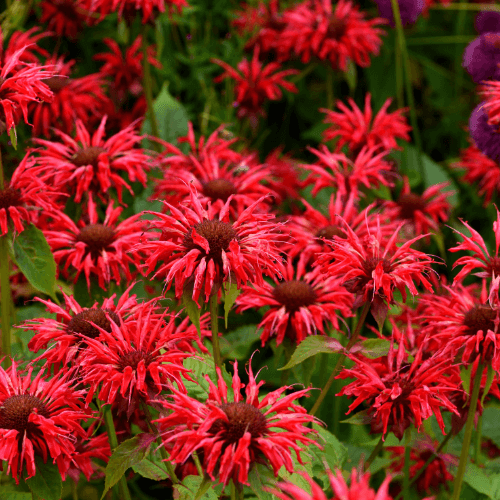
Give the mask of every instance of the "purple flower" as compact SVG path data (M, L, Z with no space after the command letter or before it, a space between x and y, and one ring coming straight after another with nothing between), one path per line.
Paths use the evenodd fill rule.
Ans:
M480 103L474 110L471 115L469 122L469 128L470 134L476 145L486 156L495 161L500 161L500 135L497 128L488 124L488 116L484 109L484 103Z
M424 0L398 0L401 19L403 26L415 23L418 17L422 12L424 7ZM378 6L380 17L387 19L390 25L394 28L395 26L391 0L374 0Z
M500 80L500 69L498 65L500 62L500 33L487 32L480 35L467 46L464 52L463 62L463 66L471 76L475 83L479 83L484 80L492 79L496 80Z
M475 23L475 27L476 31L480 34L496 32L500 32L500 12L485 11L480 13L476 16Z

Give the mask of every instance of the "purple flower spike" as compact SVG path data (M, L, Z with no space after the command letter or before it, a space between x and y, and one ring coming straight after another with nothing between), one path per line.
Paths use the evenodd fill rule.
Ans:
M500 161L500 134L497 127L488 124L488 116L484 109L484 103L480 103L474 110L471 115L469 122L469 128L470 134L476 145L486 156L495 161Z
M500 32L500 12L485 11L480 13L476 16L475 23L475 27L476 31L480 34L495 32Z
M422 13L424 6L424 0L398 0L402 24L404 26L415 23L418 17ZM387 19L393 29L395 26L394 18L392 8L391 0L375 0L378 7L380 17Z
M500 33L487 32L482 34L472 41L466 48L464 52L463 62L463 66L471 76L475 83L479 83L485 80L500 80L500 69L498 65L500 62Z

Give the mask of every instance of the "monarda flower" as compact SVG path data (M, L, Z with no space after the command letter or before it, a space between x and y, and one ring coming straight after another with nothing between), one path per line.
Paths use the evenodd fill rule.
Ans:
M384 439L388 431L392 431L400 441L406 429L413 425L419 430L423 422L434 414L443 434L445 426L441 414L442 408L458 415L458 411L448 396L458 388L446 375L452 365L452 359L441 351L426 360L422 360L422 348L418 351L413 362L409 362L403 343L400 343L398 350L392 345L387 356L373 360L359 356L349 355L355 365L350 369L345 369L336 377L341 379L354 378L355 380L342 388L339 394L357 398L349 407L347 415L364 402L368 407L368 414L373 432L381 433Z
M298 70L292 69L277 71L281 67L279 63L273 62L265 66L259 60L259 47L257 46L254 50L251 63L246 58L236 65L240 73L223 61L216 59L212 59L213 62L223 67L226 71L220 76L213 80L218 83L226 78L232 78L236 81L235 90L235 104L238 108L237 114L238 118L249 117L252 127L257 125L258 116L266 116L262 107L265 102L269 100L277 100L281 98L282 94L280 86L290 92L299 92L294 84L285 80L284 77L294 74L299 74Z
M482 153L470 140L471 144L468 148L461 150L459 161L450 165L456 169L464 169L463 180L467 183L477 183L478 189L478 194L484 198L484 206L488 205L493 197L497 195L500 190L500 164Z
M305 425L315 421L314 417L307 414L306 410L293 402L301 397L308 396L309 388L284 395L293 386L285 386L271 392L259 401L259 389L265 381L256 382L250 364L248 373L249 381L245 389L246 398L240 393L244 386L238 375L238 365L235 360L232 387L234 394L233 402L228 399L228 387L217 367L218 380L216 385L206 376L211 388L206 402L201 402L172 387L170 396L159 402L171 414L157 420L164 444L168 446L173 445L168 459L174 463L183 463L196 452L202 461L203 468L213 481L227 485L231 479L236 483L248 484L248 474L255 463L263 463L272 467L275 477L283 465L289 473L294 471L291 449L295 452L299 463L303 463L300 454L303 450L300 445L317 444L309 436L314 432Z
M39 172L31 152L28 152L14 171L10 181L4 180L4 187L0 191L0 236L5 236L9 229L15 233L21 233L29 223L37 224L41 210L55 211L61 208L57 202L60 193L54 192L52 188L40 179Z
M387 476L378 490L378 492L369 487L370 472L360 473L355 469L353 468L349 487L344 479L341 471L337 470L335 475L328 469L327 473L334 496L331 500L392 500L388 493L388 487L391 480L391 476ZM303 475L309 485L311 492L307 492L295 484L286 482L281 482L277 483L278 490L271 490L274 495L283 500L329 500L324 491L312 478L304 474Z
M83 270L90 291L90 275L98 278L99 285L103 290L112 281L119 284L123 273L128 281L132 280L135 273L130 267L132 265L139 269L142 263L140 252L130 253L131 248L144 236L144 223L140 220L139 215L135 215L121 222L117 222L123 208L113 208L113 201L108 205L103 223L99 222L96 206L89 195L88 212L88 224L81 219L77 225L63 213L59 213L50 230L43 231L52 250L60 273L69 278L68 268L75 270L76 274L71 273L71 279L75 282Z
M439 231L439 224L448 221L451 205L447 199L452 193L443 189L448 187L449 183L434 184L423 192L421 195L411 192L410 184L408 177L404 176L403 181L403 187L398 197L395 201L384 201L382 205L384 212L384 216L391 220L403 221L407 223L404 229L409 229L412 235L421 235L427 233L431 230Z
M101 305L95 304L90 308L82 308L76 301L73 296L68 296L63 291L64 303L64 308L49 300L45 300L35 297L37 301L45 305L48 312L56 315L56 319L48 318L39 318L26 321L18 327L33 331L35 334L28 343L28 348L34 352L44 349L39 359L45 359L48 365L69 366L74 362L86 338L97 338L101 332L92 323L111 333L110 317L118 326L130 316L131 311L137 304L136 295L129 295L134 283L120 296L116 305L114 301L116 294L104 299Z
M92 0L43 0L40 5L42 12L40 23L48 23L48 29L54 31L58 35L67 37L73 40L76 39L83 29L84 24L90 24L93 19L85 9Z
M92 74L77 78L70 78L71 68L74 64L74 60L64 63L64 57L52 58L46 62L56 65L54 71L57 76L46 75L44 81L54 96L50 103L43 104L32 104L29 109L33 114L34 136L51 137L51 127L69 132L73 130L75 123L75 119L80 119L86 127L95 125L112 105L105 93L106 80L99 74Z
M238 312L270 306L265 313L262 321L257 328L263 330L261 337L263 347L270 337L276 337L276 345L281 344L286 337L292 344L298 344L308 336L319 334L325 334L325 325L331 325L339 331L339 318L344 318L352 316L352 295L339 285L339 280L314 272L303 275L295 272L292 266L288 265L282 281L276 281L272 284L264 282L262 286L255 285L243 287L242 292L237 298Z
M38 56L49 57L49 53L44 49L38 46L37 43L40 39L51 36L51 32L46 32L36 33L41 29L38 27L34 27L25 31L15 31L10 37L7 46L3 48L3 35L0 29L0 60L2 65L9 61L13 54L22 49L25 49L20 53L18 68L22 68L25 63L39 65L39 60Z
M387 22L381 18L366 20L364 13L360 12L358 7L348 0L341 0L332 6L331 0L306 0L283 14L283 20L287 25L280 35L278 55L281 59L280 51L288 55L292 50L300 57L303 63L308 63L312 57L329 61L334 69L346 71L348 61L351 60L360 66L367 68L370 64L370 54L378 55L382 41L380 37L385 32L376 26Z
M365 104L363 113L352 99L348 98L350 108L341 101L337 101L337 108L341 111L334 111L327 109L319 109L326 114L324 123L332 125L323 132L323 141L337 140L335 149L338 153L346 143L350 151L355 155L365 146L371 149L377 146L384 150L400 149L395 139L411 140L408 133L411 129L404 115L408 108L402 108L388 114L387 110L391 104L392 99L388 98L374 118L371 106L371 94L367 93L365 97Z
M158 239L139 244L136 248L148 255L146 262L147 274L153 272L159 266L153 277L164 276L167 289L175 282L175 297L180 298L187 282L192 282L192 297L197 303L201 293L207 302L212 293L220 293L219 287L225 282L235 282L239 289L249 281L260 286L263 284L263 274L273 277L282 273L283 269L279 252L276 246L280 225L271 221L274 215L254 212L263 200L258 200L242 212L234 223L229 223L229 214L232 197L230 196L215 219L211 206L200 201L196 192L192 189L189 205L181 205L177 207L167 204L170 215L146 211L155 216L156 220L149 221L150 227L162 231Z
M123 18L131 25L137 14L142 14L142 23L145 24L148 22L154 23L157 16L165 12L167 7L171 13L175 7L178 13L182 13L182 8L189 6L185 0L97 0L91 4L90 9L93 12L98 12L103 16L113 12L118 12L119 19Z
M481 152L491 159L497 162L500 161L500 134L498 130L498 125L490 125L488 122L488 115L483 103L480 103L473 111L469 120L469 127L470 135L474 143Z
M65 375L48 380L41 369L32 380L33 366L28 367L26 371L19 371L15 362L6 371L0 366L0 460L8 462L7 474L11 474L17 484L25 471L28 478L36 475L35 457L45 460L50 460L56 464L63 479L64 480L75 451L74 441L79 436L86 436L80 422L90 417L90 411L84 412L83 404L84 390L76 390L72 387L74 372L66 370Z
M76 120L76 133L74 138L59 130L53 131L61 142L56 142L40 139L34 141L42 147L38 150L37 164L42 168L43 178L59 189L64 190L78 203L82 200L83 195L93 193L103 201L108 202L112 189L116 190L119 202L123 204L122 191L125 186L133 195L132 188L119 173L125 172L131 183L139 180L145 187L147 178L146 173L149 169L149 162L150 158L143 149L138 148L143 137L137 133L133 125L106 139L105 135L106 115L101 121L99 126L92 135L81 120Z
M348 196L352 193L359 197L361 188L375 189L381 185L392 186L393 184L390 178L393 174L391 165L385 158L390 151L380 151L379 147L369 148L365 146L360 150L356 157L352 160L342 153L333 153L324 145L320 143L319 150L309 147L310 151L318 157L318 161L314 164L304 166L310 173L305 182L306 185L313 184L312 193L314 197L322 188L336 188L342 196Z
M183 360L192 354L179 350L175 345L180 341L193 340L197 334L195 330L191 330L192 337L188 339L185 332L179 331L175 324L175 318L166 310L161 314L157 314L157 309L152 302L146 302L135 308L133 320L117 324L109 314L110 331L95 324L100 333L98 338L84 337L86 345L79 359L79 366L82 382L90 386L86 401L89 405L95 393L104 404L116 404L118 413L126 413L128 420L142 402L146 403L157 396L167 387L167 383L174 383L185 392L181 375L190 380L187 369L182 366Z
M479 94L485 99L482 104L482 108L487 111L489 125L500 125L500 82L496 81L485 81L480 88Z

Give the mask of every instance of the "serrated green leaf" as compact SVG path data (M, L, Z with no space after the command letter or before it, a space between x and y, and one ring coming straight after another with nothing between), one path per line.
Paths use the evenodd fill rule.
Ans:
M144 477L157 481L166 480L169 476L165 466L161 461L146 458L131 467L137 473Z
M326 462L332 470L342 467L347 458L347 448L338 440L336 436L316 423L312 424L313 429L318 432L319 438L315 440L324 447L322 450L314 446L310 446L309 450L313 452L316 457L318 458L317 463L321 463Z
M182 299L185 310L187 313L189 318L197 330L198 334L201 339L201 334L200 319L201 313L200 309L197 304L192 298L189 292L185 291L182 296Z
M227 330L228 322L228 315L237 298L241 291L237 287L237 283L229 283L227 282L223 284L224 298L225 327Z
M364 425L370 423L372 419L369 415L367 410L362 410L349 418L339 422L354 425Z
M50 462L44 463L41 457L35 456L36 473L35 476L28 479L26 479L26 483L32 492L45 500L60 500L62 493L62 482L60 473L57 465Z
M483 392L481 399L481 406L483 406L484 400L488 393L492 385L496 372L491 366L487 366L487 374L485 386Z
M467 466L463 481L480 493L484 494L493 500L500 500L500 474L489 474L483 469L472 463Z
M179 495L177 500L218 500L218 493L211 487L213 483L210 479L206 479L199 476L187 476L182 482L182 483L174 486Z
M12 145L16 151L17 149L17 132L15 127L12 127L9 131L9 135L11 140Z
M463 388L465 393L468 395L470 394L470 381L473 364L472 363L467 366L468 367L462 366L460 368L460 375L462 382Z
M390 350L391 342L387 340L383 339L369 339L359 342L351 349L350 353L360 353L367 357L371 359L375 359L381 357L386 356ZM398 348L397 344L394 344L394 349L397 350Z
M342 351L343 348L339 341L333 338L322 335L313 335L305 338L296 348L289 362L278 370L287 370L300 363L306 359L319 353L334 353Z
M253 344L260 338L261 331L257 329L257 325L244 325L226 334L220 338L220 348L222 357L228 359L246 360L249 356L249 352Z
M55 298L55 286L56 264L50 248L42 232L31 223L25 230L18 234L13 243L14 256L15 262L31 285L38 290L54 298Z
M259 500L271 500L275 497L266 490L275 486L276 481L271 471L266 467L258 463L248 474L248 481L250 485L250 488Z

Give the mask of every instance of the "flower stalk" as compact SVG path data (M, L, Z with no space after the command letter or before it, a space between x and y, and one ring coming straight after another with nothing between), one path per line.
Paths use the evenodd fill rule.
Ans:
M338 360L330 377L324 387L310 412L310 415L315 415L338 374L342 367L346 357L345 353L350 351L350 350L356 343L365 321L366 317L371 306L371 302L367 301L364 305L354 333L348 343L344 352L340 354Z
M464 476L470 450L470 446L474 423L474 419L477 406L482 375L484 370L484 365L479 361L473 383L473 387L468 411L468 415L465 427L464 437L460 459L454 485L452 500L459 500Z
M410 472L411 450L411 426L406 429L405 434L405 448L404 465L403 488L403 498L409 498L410 494Z
M382 450L384 443L383 439L383 435L382 434L377 444L367 460L364 465L364 470L368 470L370 466L378 455L381 450Z
M213 352L215 367L221 369L222 363L220 352L220 348L218 334L219 334L218 323L218 300L217 293L213 293L209 299L209 305L211 325L212 338Z

